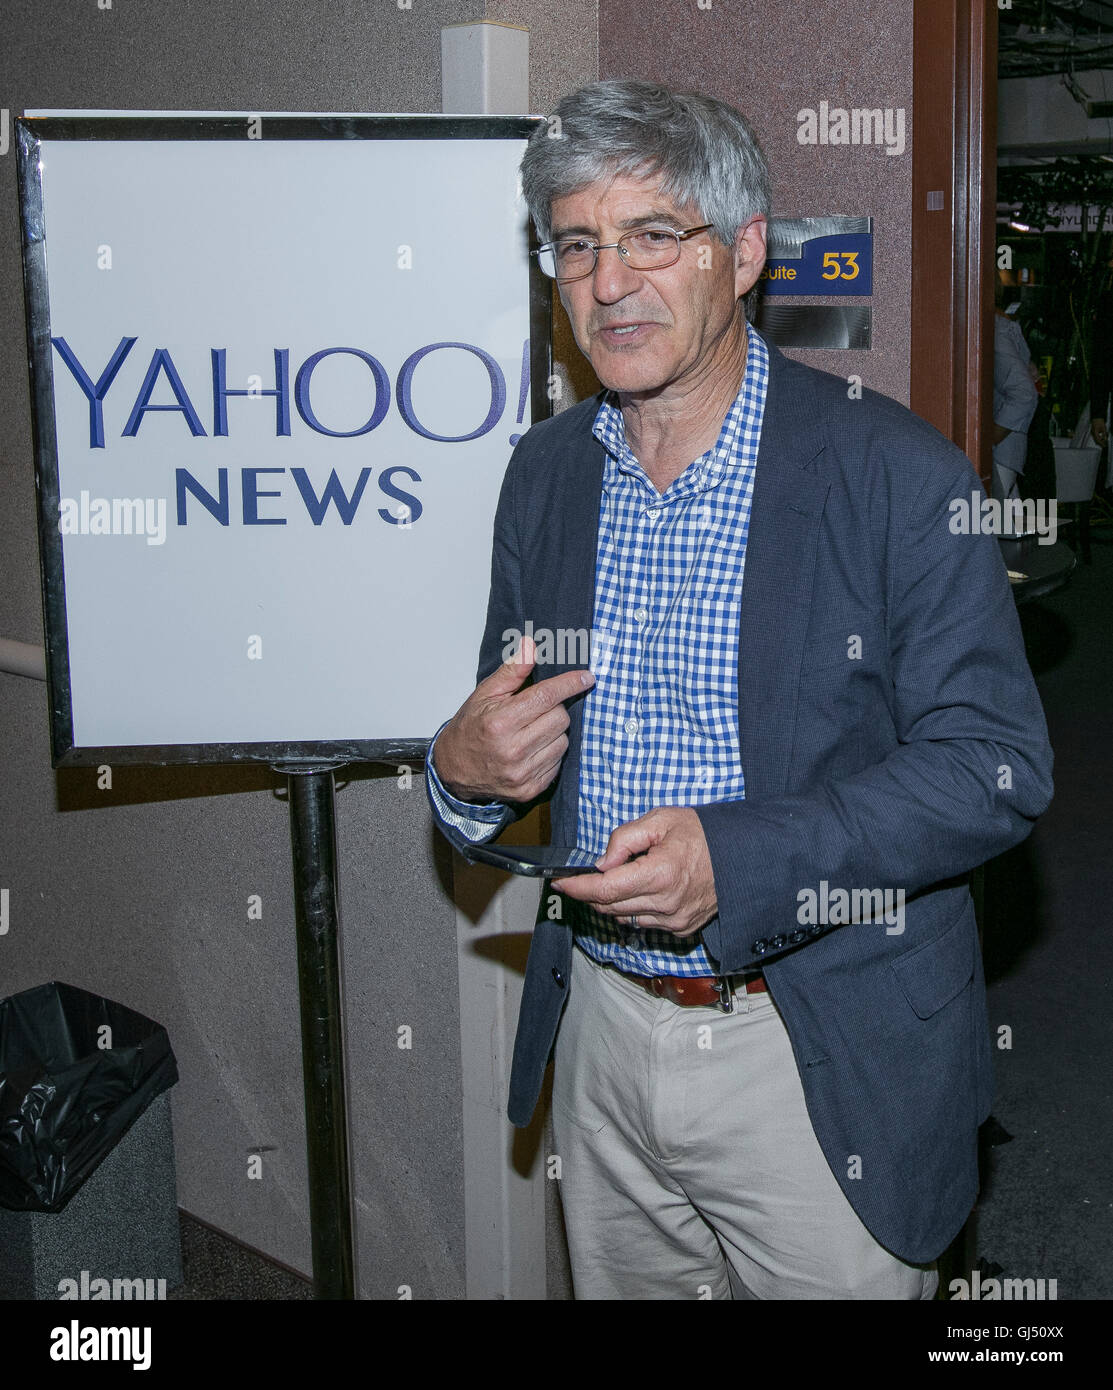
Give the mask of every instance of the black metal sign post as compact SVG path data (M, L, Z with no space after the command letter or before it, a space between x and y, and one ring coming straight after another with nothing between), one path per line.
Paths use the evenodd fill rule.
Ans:
M342 988L339 949L339 888L337 863L334 771L338 764L276 764L275 770L287 775L293 868L312 1253L315 1298L325 1300L350 1300L355 1298L353 1240L343 1038Z

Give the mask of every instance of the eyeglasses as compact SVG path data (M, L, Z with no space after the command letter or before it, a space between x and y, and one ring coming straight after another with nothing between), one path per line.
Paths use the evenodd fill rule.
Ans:
M681 232L663 228L644 228L626 234L615 243L597 244L585 238L570 237L545 244L530 253L537 257L540 269L548 277L563 283L593 274L597 261L598 250L615 248L627 267L637 270L655 270L668 267L680 259L682 241L710 228L715 224L704 224Z

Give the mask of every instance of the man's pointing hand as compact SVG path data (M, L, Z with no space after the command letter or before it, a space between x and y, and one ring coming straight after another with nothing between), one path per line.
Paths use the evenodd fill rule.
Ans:
M587 670L570 671L522 688L535 665L536 649L531 637L523 636L516 654L481 682L436 740L435 767L442 784L454 796L464 801L528 802L540 794L552 783L568 745L566 733L570 720L563 703L594 685L594 676Z

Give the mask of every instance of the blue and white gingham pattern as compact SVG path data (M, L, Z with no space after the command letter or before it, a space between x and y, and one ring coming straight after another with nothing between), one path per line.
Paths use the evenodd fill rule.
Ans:
M659 494L626 443L622 413L608 394L598 411L592 431L606 449L597 546L593 660L596 684L584 699L577 844L601 855L612 830L660 806L689 806L744 798L745 791L739 751L737 678L739 611L757 455L768 379L768 355L761 337L749 326L745 377L714 445ZM595 959L633 973L692 976L716 973L698 935L682 939L660 930L631 931L567 898L564 904L578 944Z

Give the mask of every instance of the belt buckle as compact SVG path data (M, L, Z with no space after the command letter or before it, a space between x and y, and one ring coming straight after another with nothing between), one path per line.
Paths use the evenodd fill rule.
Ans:
M732 1013L734 1009L730 976L716 977L715 989L719 996L718 1007L725 1013Z

